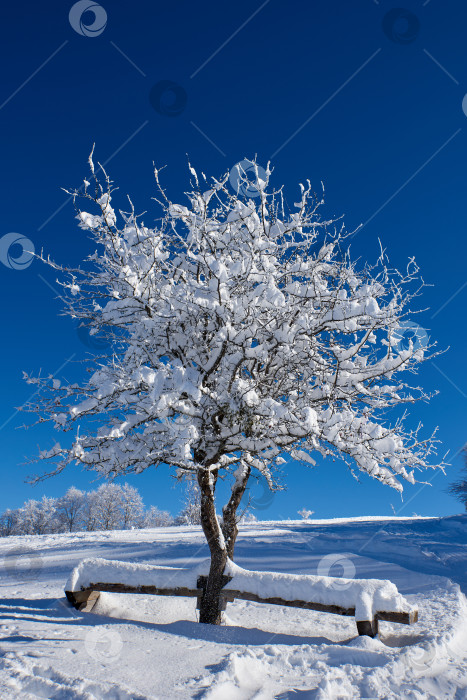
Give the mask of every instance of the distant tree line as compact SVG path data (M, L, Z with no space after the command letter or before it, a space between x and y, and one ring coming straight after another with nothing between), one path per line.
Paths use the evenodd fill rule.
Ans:
M154 505L146 507L138 490L126 483L121 485L112 482L103 484L93 491L85 492L74 487L69 488L65 495L59 498L44 497L40 500L28 500L22 507L15 509L8 509L0 515L0 536L4 537L18 535L36 535L69 532L126 529L137 529L161 527L179 524L200 524L200 516L199 492L190 484L187 485L184 505L176 519L168 512L160 509Z

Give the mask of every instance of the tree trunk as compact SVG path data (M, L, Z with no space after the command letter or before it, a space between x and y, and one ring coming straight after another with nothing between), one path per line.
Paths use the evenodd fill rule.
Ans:
M224 583L223 573L228 557L223 535L216 515L214 495L217 478L217 471L210 471L206 469L199 469L197 475L201 493L201 524L210 549L211 557L211 564L206 586L200 603L200 623L220 624L222 615L220 594Z
M227 504L223 509L223 523L222 528L228 557L233 561L235 544L238 533L237 520L236 515L238 507L244 494L251 471L251 467L244 463L242 473L238 475L235 483L232 488L232 494Z

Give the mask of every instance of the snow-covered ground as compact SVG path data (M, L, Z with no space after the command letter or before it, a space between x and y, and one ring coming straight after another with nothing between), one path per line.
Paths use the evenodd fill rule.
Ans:
M236 548L236 562L245 569L356 578L379 578L392 580L410 603L419 605L420 621L412 627L381 622L379 639L357 637L354 619L310 611L241 601L228 604L226 626L212 627L196 623L195 599L103 594L92 613L79 613L67 605L62 589L73 567L82 559L92 557L169 566L193 566L208 556L201 532L195 527L6 538L0 541L1 570L0 633L0 697L5 700L12 698L53 698L57 700L127 700L193 698L212 700L270 699L333 700L352 698L384 698L410 700L467 698L467 540L467 515L440 519L362 518L297 522L285 521L244 525Z

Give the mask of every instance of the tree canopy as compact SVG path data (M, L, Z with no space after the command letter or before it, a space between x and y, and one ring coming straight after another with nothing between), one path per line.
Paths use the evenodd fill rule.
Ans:
M408 384L408 379L431 354L428 347L416 342L401 346L400 329L412 313L411 303L423 286L416 263L411 258L404 273L390 268L384 250L373 265L352 262L345 230L320 216L321 197L315 196L309 183L300 186L298 200L291 211L285 206L282 189L271 189L269 168L257 177L257 198L229 190L228 175L209 181L190 166L192 181L186 205L171 202L159 182L159 171L155 171L160 218L148 227L130 202L130 211L117 213L112 206L114 186L100 165L97 170L90 155L91 176L80 191L73 191L79 224L96 242L96 250L81 269L66 268L46 258L46 262L60 273L66 313L108 339L112 351L106 356L92 358L92 373L84 384L62 384L52 377L25 377L41 390L40 399L28 407L62 431L74 430L73 444L42 452L39 458L56 463L51 473L57 473L74 461L109 478L163 465L173 467L179 476L196 474L201 491L202 524L212 552L228 553L231 557L236 534L235 513L252 470L257 470L274 489L286 455L309 466L316 455L343 457L349 465L400 491L404 480L414 484L416 471L428 468L435 443L434 435L423 438L399 415L391 425L386 416L389 409L430 397L422 388ZM232 498L224 508L222 533L216 518L214 496L217 477L233 474Z

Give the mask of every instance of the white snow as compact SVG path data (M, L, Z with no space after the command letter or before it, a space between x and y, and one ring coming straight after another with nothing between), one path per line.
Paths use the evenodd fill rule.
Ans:
M355 620L372 620L376 611L399 612L413 609L398 592L396 586L388 580L339 578L327 576L302 575L283 573L248 571L229 561L224 573L234 578L225 586L226 590L237 590L255 594L264 598L273 598L278 597L288 601L300 600L328 605L335 605L347 608L355 607Z
M209 572L209 563L203 562L201 566L192 569L177 567L163 567L93 558L83 560L73 570L65 586L66 591L78 591L85 588L93 583L116 583L131 586L139 586L151 585L163 588L171 588L180 587L196 589L197 576Z
M379 579L391 581L410 605L419 606L419 623L409 626L381 622L379 639L358 638L354 618L244 601L227 604L225 626L215 627L198 624L195 598L102 593L92 613L77 612L65 602L64 587L73 568L83 559L110 559L141 567L157 567L160 576L180 576L178 568L194 571L206 560L207 550L201 530L193 526L136 531L99 532L5 538L0 541L0 587L0 694L1 700L47 698L58 700L171 700L189 698L213 700L269 699L338 700L358 698L389 700L463 700L467 694L467 515L447 518L368 518L250 523L243 525L237 544L235 576L248 576L243 570L274 571L295 577L322 573L323 568L345 588L346 580Z
M387 580L342 578L270 572L249 571L229 561L224 572L233 578L224 589L254 594L264 598L279 598L289 601L298 600L355 609L355 620L372 620L376 612L393 612L410 611L414 608L399 594L396 585ZM93 583L113 583L136 587L153 585L162 588L184 587L190 589L196 589L198 576L209 574L209 560L205 560L195 567L186 568L163 567L99 559L84 559L73 571L64 588L68 591L78 591L87 587Z

